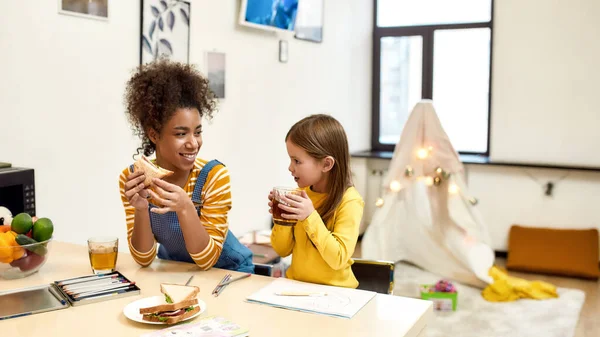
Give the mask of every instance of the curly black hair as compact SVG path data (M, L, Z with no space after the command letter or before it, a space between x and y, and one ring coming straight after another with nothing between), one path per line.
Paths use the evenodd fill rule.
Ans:
M212 118L216 105L215 94L210 90L208 80L192 65L170 61L166 59L161 59L154 62L139 66L133 75L127 83L124 98L126 109L126 113L134 134L140 137L142 141L141 147L137 149L137 154L143 151L144 155L148 156L155 152L156 147L147 134L152 129L159 133L178 108L196 108L199 112L201 117Z

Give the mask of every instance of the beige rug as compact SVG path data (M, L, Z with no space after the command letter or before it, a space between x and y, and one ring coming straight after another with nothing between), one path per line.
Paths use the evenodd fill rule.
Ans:
M559 298L541 301L524 299L513 302L495 303L484 300L479 289L455 283L459 292L457 308L456 312L436 312L432 321L428 324L425 336L430 337L454 336L467 337L530 337L534 336L555 337L573 337L585 298L584 292L576 289L558 288ZM435 283L440 277L414 266L400 262L396 266L394 295L418 297L418 284Z

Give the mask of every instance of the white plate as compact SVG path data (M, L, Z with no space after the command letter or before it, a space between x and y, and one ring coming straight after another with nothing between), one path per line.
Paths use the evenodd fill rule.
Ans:
M155 296L151 297L146 297L130 303L124 307L123 312L126 317L130 319L141 323L154 324L161 324L163 325L167 323L161 322L157 322L147 321L143 320L143 315L139 313L139 309L142 308L149 307L157 305L166 304L164 296ZM188 320L198 316L206 310L206 303L198 298L198 304L200 307L200 311L195 314L194 315L180 321L180 322Z

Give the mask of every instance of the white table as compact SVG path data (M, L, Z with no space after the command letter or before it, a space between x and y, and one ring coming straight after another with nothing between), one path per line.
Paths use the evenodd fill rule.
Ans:
M117 270L136 283L141 289L140 295L91 304L0 321L1 336L100 336L104 337L123 336L138 336L148 331L167 327L133 322L123 315L122 310L128 303L147 296L160 295L160 282L184 283L194 274L191 284L201 287L199 298L207 303L207 310L201 315L220 315L250 329L250 336L418 336L433 316L431 302L410 298L378 294L351 319L337 318L276 308L264 305L245 302L245 298L270 282L272 278L256 275L229 285L216 299L210 292L226 273L238 273L214 268L208 271L201 271L195 265L156 259L147 269L136 264L129 253L120 252L118 257ZM48 261L38 272L26 278L15 280L0 279L0 291L47 284L57 280L91 274L86 246L52 241Z

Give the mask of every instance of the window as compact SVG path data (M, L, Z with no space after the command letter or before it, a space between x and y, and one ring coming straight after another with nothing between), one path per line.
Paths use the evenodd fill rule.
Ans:
M399 139L405 123L415 104L422 99L432 99L441 122L456 150L464 154L489 154L489 121L491 70L492 16L493 0L375 0L373 67L373 111L372 150L392 152Z

